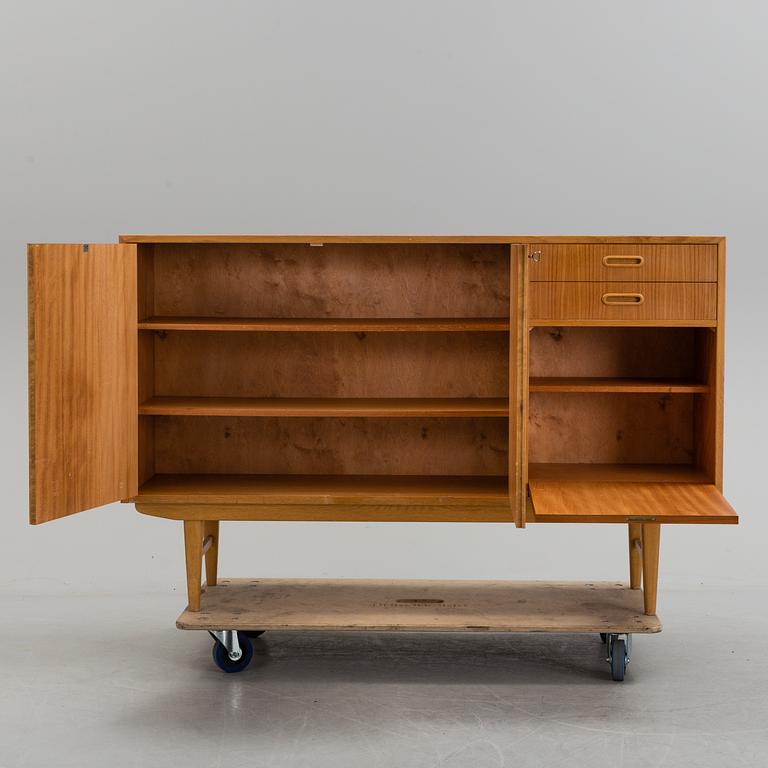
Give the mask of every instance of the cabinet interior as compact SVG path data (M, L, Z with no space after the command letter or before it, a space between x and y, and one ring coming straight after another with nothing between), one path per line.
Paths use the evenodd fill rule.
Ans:
M238 488L251 481L255 493L265 481L322 492L322 483L354 493L364 483L386 483L389 492L422 487L425 498L460 497L462 487L470 494L488 493L498 501L509 501L510 463L524 473L510 446L510 373L520 359L509 309L517 292L509 245L487 244L236 244L173 243L139 245L140 484L182 483L189 492L214 478L237 477ZM527 469L530 478L713 482L716 474L716 333L705 327L539 326L528 329Z
M509 372L510 250L508 245L398 244L337 244L314 247L304 244L156 244L139 246L140 482L207 483L210 476L238 475L238 482L284 479L295 488L302 477L315 489L320 478L352 488L370 476L412 488L419 477L432 497L464 477L468 488L481 484L501 498L507 497L509 454Z
M715 389L715 333L708 328L664 327L536 327L530 333L530 381L528 442L529 474L533 478L624 479L714 481L716 455L713 393Z

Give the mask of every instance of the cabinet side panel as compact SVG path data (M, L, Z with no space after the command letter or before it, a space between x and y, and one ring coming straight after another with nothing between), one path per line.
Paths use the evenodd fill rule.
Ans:
M132 496L137 492L137 410L136 245L32 245L29 250L30 519L32 523L44 522Z
M512 245L510 252L511 265L510 270L511 283L510 288L509 389L509 492L513 515L517 527L524 527L527 490L527 444L528 400L528 335L527 310L528 262L526 245Z
M725 296L725 242L721 242L718 247L717 327L711 330L700 332L697 345L698 376L709 385L709 393L698 396L696 407L696 463L705 473L718 490L722 491L724 392L724 328Z
M155 314L154 245L150 244L138 245L137 264L137 287L138 321L149 318ZM138 332L138 398L140 403L148 400L155 395L155 351L154 334L146 332ZM150 418L140 417L138 421L138 450L139 486L155 474L154 443L154 421Z

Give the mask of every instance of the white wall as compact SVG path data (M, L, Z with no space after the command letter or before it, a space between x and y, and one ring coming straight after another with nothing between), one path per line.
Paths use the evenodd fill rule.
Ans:
M27 526L25 242L111 242L122 232L278 232L600 234L725 234L729 236L725 493L743 517L740 528L667 527L662 540L662 583L766 583L765 538L766 339L757 314L767 306L766 199L768 108L768 7L764 2L653 0L484 2L328 0L321 2L3 0L0 28L0 238L2 249L2 486L4 490L0 592L162 591L183 585L180 523L144 518L120 504L35 528ZM223 574L448 577L625 578L625 527L532 527L523 532L505 526L237 523L223 527Z

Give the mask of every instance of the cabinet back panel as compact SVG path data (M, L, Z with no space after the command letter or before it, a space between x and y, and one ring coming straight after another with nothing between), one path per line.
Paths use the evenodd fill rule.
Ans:
M154 419L155 445L155 472L163 474L337 474L447 475L507 475L508 422L507 418L441 419L302 418L143 417Z
M691 328L643 328L539 327L532 330L530 336L530 376L535 377L599 377L644 378L696 378L696 333L710 333Z
M510 249L508 245L454 244L333 244L317 247L301 244L164 244L154 246L153 314L160 316L261 317L509 317Z
M692 464L694 460L694 395L622 394L569 394L531 393L529 409L529 460L533 462L556 463L667 463Z
M506 333L481 332L455 333L278 333L172 332L155 334L155 396L306 397L508 397L509 337Z

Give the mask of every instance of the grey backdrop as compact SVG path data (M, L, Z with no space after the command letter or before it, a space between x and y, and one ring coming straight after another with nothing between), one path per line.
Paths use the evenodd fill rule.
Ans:
M743 517L741 527L666 527L662 539L661 584L766 584L765 537L766 336L762 325L768 292L765 246L768 113L768 7L764 2L607 0L500 2L265 2L132 0L128 2L3 0L0 4L0 241L2 252L2 537L0 591L18 593L179 590L184 582L180 523L141 517L129 506L115 505L35 528L27 526L27 494L25 245L27 241L111 242L122 232L653 234L726 234L728 243L725 493ZM222 573L230 575L421 577L626 578L625 527L532 527L523 532L502 525L230 524L223 526Z

